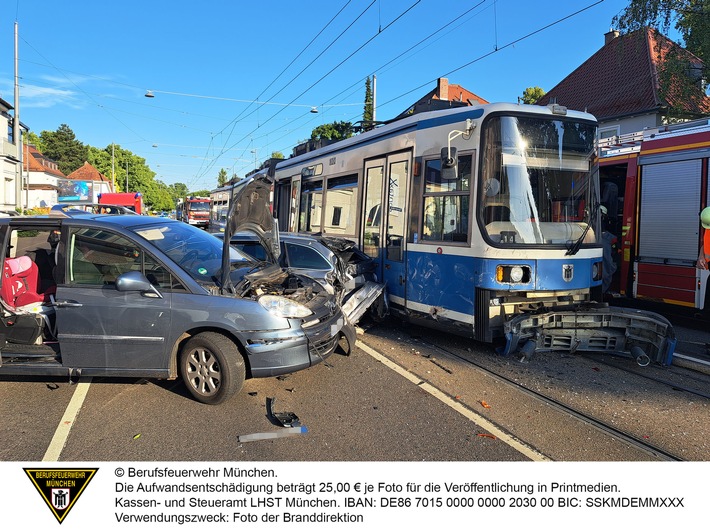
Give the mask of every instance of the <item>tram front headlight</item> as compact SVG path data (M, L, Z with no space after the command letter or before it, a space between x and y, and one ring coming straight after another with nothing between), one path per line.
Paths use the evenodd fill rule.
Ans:
M596 281L601 280L603 276L603 263L601 262L596 262L592 264L592 270L593 280Z
M531 270L529 266L525 265L498 265L496 268L496 280L500 283L529 283L531 280Z
M523 278L524 272L521 266L513 266L510 270L510 281L514 283L520 283Z

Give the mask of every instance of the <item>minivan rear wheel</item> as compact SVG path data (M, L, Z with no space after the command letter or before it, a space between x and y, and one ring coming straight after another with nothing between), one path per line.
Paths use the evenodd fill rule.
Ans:
M238 392L242 388L245 378L245 362L236 344L224 335L213 332L206 332L196 335L186 342L180 354L180 367L181 375L189 391L198 401L208 404L219 404Z

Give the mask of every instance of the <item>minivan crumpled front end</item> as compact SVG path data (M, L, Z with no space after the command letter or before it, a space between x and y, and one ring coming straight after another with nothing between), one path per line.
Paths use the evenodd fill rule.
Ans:
M356 336L355 329L345 317L334 296L330 294L316 281L305 276L297 275L277 267L270 267L248 276L236 288L243 296L258 301L267 312L278 318L285 318L290 327L286 328L248 332L244 344L247 353L252 377L274 376L292 372L312 366L326 359L336 350L342 338L347 339L346 354L355 343ZM283 302L293 302L292 306Z

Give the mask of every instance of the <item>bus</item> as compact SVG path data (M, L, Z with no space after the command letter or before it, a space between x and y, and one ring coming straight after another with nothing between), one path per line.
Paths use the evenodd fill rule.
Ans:
M557 104L546 106L497 103L413 114L375 129L283 161L275 166L274 212L281 226L289 231L343 237L357 241L359 248L377 261L377 279L385 283L391 312L404 320L471 337L482 342L504 341L500 352L530 357L536 351L556 350L605 352L634 357L639 364L670 364L675 344L674 330L666 318L651 312L611 307L602 301L602 248L599 223L599 176L595 157L596 119L590 114L569 110Z

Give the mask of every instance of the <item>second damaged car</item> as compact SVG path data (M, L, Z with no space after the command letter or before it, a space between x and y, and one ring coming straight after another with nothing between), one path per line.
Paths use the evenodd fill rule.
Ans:
M2 344L1 375L97 376L140 377L171 379L182 378L191 394L201 402L217 405L241 389L246 378L277 376L310 367L332 354L344 336L354 346L355 334L334 297L317 281L273 265L261 263L221 242L202 230L169 219L118 215L87 215L79 217L16 217L0 219L0 236L4 241L0 340ZM269 208L259 195L269 192L259 187L246 191L248 198L242 200L259 219L258 208ZM258 220L238 227L258 229Z

